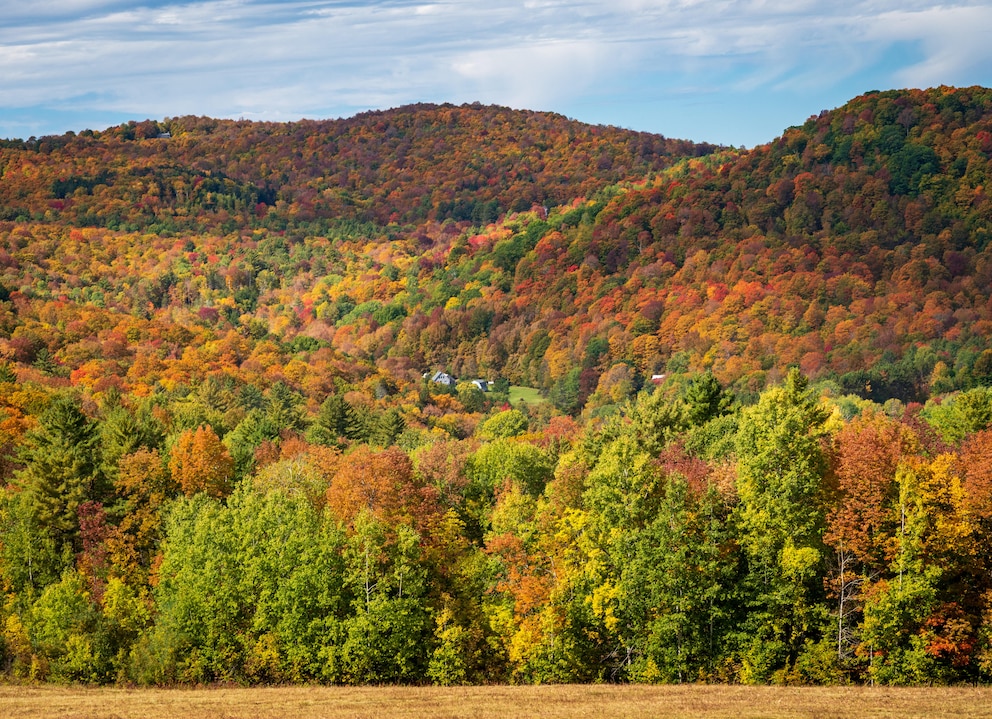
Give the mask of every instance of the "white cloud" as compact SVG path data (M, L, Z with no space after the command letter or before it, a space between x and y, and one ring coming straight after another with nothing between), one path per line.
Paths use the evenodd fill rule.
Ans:
M0 100L5 108L44 106L61 109L90 106L147 116L195 114L284 118L427 100L476 100L547 109L623 84L622 79L641 73L665 78L667 93L704 86L718 92L795 92L812 87L834 87L878 64L888 45L899 42L919 47L924 59L913 67L885 69L891 82L912 85L988 81L992 11L988 2L958 2L941 6L919 0L840 0L830 4L814 0L452 0L373 0L369 2L318 0L206 0L189 2L102 0L0 0L0 13L8 20L0 28Z
M604 71L625 65L623 61L607 44L593 40L580 41L554 41L468 52L453 58L452 65L453 70L468 82L469 88L485 87L493 101L517 107L547 107L564 97L572 95L599 80Z
M931 86L943 84L989 81L988 67L992 60L992 7L986 5L965 7L946 7L926 8L913 12L894 11L880 17L872 35L882 41L921 42L925 55L925 60L897 71L895 75L905 86Z

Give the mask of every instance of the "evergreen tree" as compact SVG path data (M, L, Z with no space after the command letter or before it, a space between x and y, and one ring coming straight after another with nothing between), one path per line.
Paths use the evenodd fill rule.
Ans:
M237 395L236 404L247 412L264 409L266 405L266 400L262 391L256 385L244 385L239 391Z
M118 461L125 455L132 454L142 448L151 450L159 448L163 441L163 434L160 427L148 413L139 417L123 406L118 405L108 411L100 427L100 437L102 449L103 471L109 477L116 477Z
M372 410L362 405L353 405L346 402L345 419L345 431L344 435L348 440L363 442L367 442L371 435L375 420Z
M282 382L276 382L267 393L267 414L272 423L281 431L287 429L296 431L304 429L306 423L302 407L302 397Z
M405 427L405 423L398 411L394 409L390 409L380 415L376 420L373 438L374 442L380 446L385 447L389 447L395 444L396 440L403 431Z
M699 426L704 424L710 420L730 413L734 400L733 394L724 390L711 372L707 371L691 380L685 392L684 399L686 410L686 417L691 425Z
M331 446L336 445L340 437L346 437L347 423L347 404L340 394L332 394L325 399L321 406L316 418L307 431L307 439L312 443Z
M39 524L51 532L58 545L69 545L76 549L78 527L77 509L82 502L89 500L103 502L111 495L110 487L101 470L100 438L95 424L82 413L78 401L66 396L55 398L39 419L39 427L29 432L20 455L24 468L17 474L17 482L30 496L34 514Z
M232 408L232 397L228 389L223 386L220 381L212 377L207 377L197 388L196 394L200 403L214 411L221 412L225 412Z
M0 383L14 383L18 379L14 368L12 364L8 362L0 362Z
M581 407L580 401L581 397L580 382L581 368L576 367L555 381L548 394L548 399L560 410L565 413L574 415Z
M264 441L276 439L279 435L280 427L276 425L270 416L256 409L250 411L235 428L224 437L224 442L234 462L235 478L240 479L250 474L254 467L254 456L256 448Z

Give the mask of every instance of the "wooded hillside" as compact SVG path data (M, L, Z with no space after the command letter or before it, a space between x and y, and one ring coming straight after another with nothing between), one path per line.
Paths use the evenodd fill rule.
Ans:
M558 205L620 180L643 176L671 164L673 158L706 154L715 148L649 134L585 125L554 114L511 110L499 107L415 105L387 111L365 113L350 119L279 124L187 117L132 123L103 131L3 143L0 162L5 180L0 191L0 217L10 220L55 218L60 223L155 231L219 229L229 233L245 226L279 229L311 222L313 230L337 222L421 222L428 219L491 222L506 212L528 210L534 204Z
M992 90L944 89L866 94L751 151L718 148L502 108L416 106L343 120L282 125L180 118L4 145L0 152L0 655L9 678L97 682L464 682L495 681L986 682L990 677L992 425L992 206L985 191L992 157ZM460 380L451 388L423 378L441 369ZM509 406L512 396L548 399ZM469 380L494 380L484 393Z

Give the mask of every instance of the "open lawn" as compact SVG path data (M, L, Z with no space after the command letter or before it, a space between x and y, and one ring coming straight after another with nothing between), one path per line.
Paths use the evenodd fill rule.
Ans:
M542 403L547 400L541 395L540 391L534 388L519 386L511 386L509 393L509 401L511 407L517 407L520 401L533 405Z
M364 687L308 687L169 689L143 689L34 686L0 686L0 717L7 719L37 718L141 719L345 719L397 717L488 719L590 717L672 719L761 719L932 718L992 718L992 688L886 688L852 687L806 688L699 686L568 685L564 686L495 686L454 688Z

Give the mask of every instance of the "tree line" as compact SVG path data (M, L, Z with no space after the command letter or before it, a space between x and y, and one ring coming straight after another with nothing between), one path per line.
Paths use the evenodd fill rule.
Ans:
M208 422L168 432L155 408L128 396L107 400L89 416L72 392L53 392L24 438L0 496L0 579L4 593L1 665L8 679L155 684L233 682L423 683L542 682L952 683L988 680L990 644L989 528L992 511L992 390L982 387L894 414L869 401L833 395L794 371L745 406L710 374L685 375L639 394L608 419L582 427L569 417L493 407L466 439L425 432L349 440L339 410L349 404L332 394L317 415L298 414L273 438L216 433ZM281 410L272 391L259 411L270 422Z

